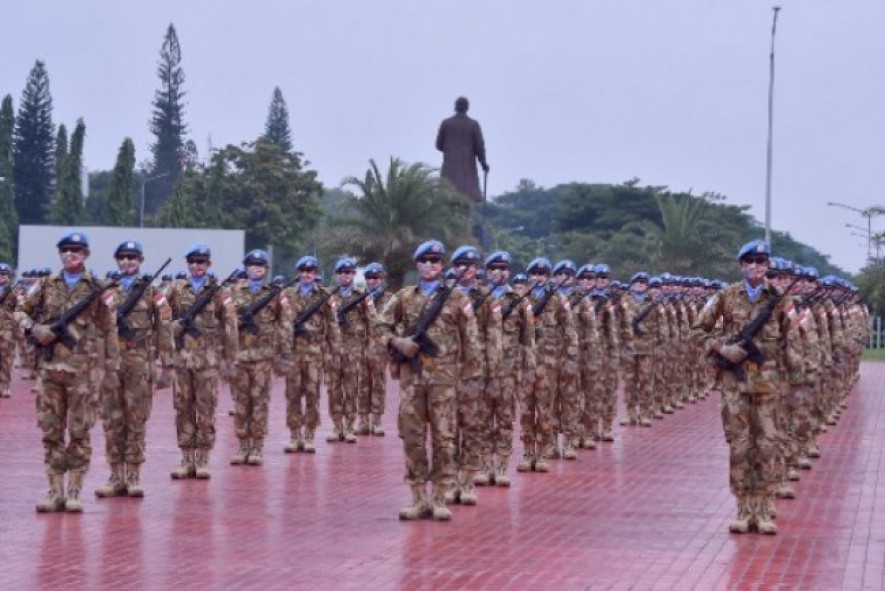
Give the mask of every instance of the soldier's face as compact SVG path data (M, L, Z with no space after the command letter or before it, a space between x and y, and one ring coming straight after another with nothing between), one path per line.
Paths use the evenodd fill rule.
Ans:
M304 284L310 284L314 282L316 278L317 274L317 268L313 267L304 267L299 272L300 281Z
M456 272L459 275L461 283L468 284L474 280L478 271L478 266L474 263L460 262L453 265Z
M4 286L8 284L10 282L11 278L10 274L6 272L0 272L0 286Z
M342 270L337 272L337 276L339 285L343 287L349 287L353 284L355 275L355 270Z
M61 262L64 270L70 273L78 273L84 270L85 266L85 261L89 253L88 249L74 246L62 246L59 251Z
M366 276L366 284L369 290L373 291L377 289L382 285L383 279L381 276L371 275L373 276Z
M583 277L578 280L578 287L582 292L587 293L594 288L596 282L595 278L589 277Z
M574 283L573 276L569 273L559 273L554 276L554 280L563 287L568 287Z
M416 261L417 267L417 271L422 280L427 281L434 281L440 278L442 274L443 264L443 258L436 256L422 256Z
M766 273L769 269L769 261L767 256L763 255L747 255L740 261L741 267L741 275L748 283L754 287L760 285L764 282Z
M258 281L263 280L266 275L267 271L267 266L263 265L253 265L251 264L246 266L246 272L249 280Z
M139 273L142 258L136 254L130 253L121 253L116 258L119 271L125 276L129 276Z
M549 277L549 276L545 271L538 269L531 270L529 274L532 279L537 285L539 287L545 285Z
M598 276L596 282L596 286L599 288L604 288L608 287L609 283L609 279L608 277Z
M637 281L631 286L631 290L635 292L642 293L646 292L648 289L648 283L641 281Z
M510 268L506 266L494 265L487 268L487 272L489 280L493 285L501 285L509 280L511 272Z
M208 258L200 257L195 257L187 259L188 270L191 276L195 278L200 278L205 276L211 264L210 260Z

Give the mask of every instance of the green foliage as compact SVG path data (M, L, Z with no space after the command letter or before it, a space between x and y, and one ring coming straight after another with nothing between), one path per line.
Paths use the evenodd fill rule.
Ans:
M38 224L45 223L47 210L53 194L53 163L54 127L52 123L52 100L49 88L48 74L42 61L37 61L29 75L16 118L14 137L14 181L17 211L20 222L24 224Z
M85 201L83 216L83 225L105 225L104 213L110 187L113 172L109 170L90 171L88 183L89 188L88 195Z
M161 50L157 73L161 87L155 92L150 130L157 140L150 147L153 159L149 176L165 175L150 183L146 191L145 209L146 214L153 215L172 193L187 157L183 139L187 131L183 118L184 112L184 74L181 64L181 49L174 25L170 24L167 29Z
M876 316L880 316L885 315L885 266L881 265L875 265L864 268L859 275L855 278L855 282L864 295L871 311L871 315Z
M137 193L135 171L135 149L132 140L126 137L119 150L103 210L102 220L105 225L116 226L134 226L137 222Z
M264 137L272 143L277 145L285 152L290 152L292 149L292 144L291 133L289 123L289 113L286 102L279 87L275 87L266 122Z
M56 148L56 187L55 196L50 205L49 220L52 224L72 226L81 223L83 216L82 167L82 156L85 137L85 125L82 119L78 119L77 124L71 138L69 152L67 150L63 124L60 126Z
M386 174L382 173L374 160L370 160L370 165L363 178L348 177L343 186L356 188L358 195L347 199L341 213L330 221L329 227L334 231L325 238L329 248L338 254L354 254L363 262L380 261L386 266L391 284L398 286L402 285L406 274L414 268L411 258L415 248L420 242L433 238L446 242L450 247L466 241L469 235L468 211L469 207L466 201L439 179L432 168L422 163L405 164L397 158L391 157Z
M6 94L0 107L0 261L10 263L14 262L17 249L18 217L15 205L15 199L13 175L13 137L15 125L15 116L12 97Z
M214 216L214 210L209 209L208 184L208 175L200 169L188 170L181 176L172 196L162 207L155 221L155 225L159 227L184 228L195 228L214 227L210 221Z

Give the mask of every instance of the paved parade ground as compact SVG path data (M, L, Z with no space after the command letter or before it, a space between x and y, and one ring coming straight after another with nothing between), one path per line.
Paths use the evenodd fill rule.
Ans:
M403 479L402 445L395 434L396 388L389 391L385 438L360 438L357 445L324 443L330 428L324 400L317 455L285 455L284 395L280 380L272 393L271 428L263 467L232 467L227 464L236 447L226 389L217 415L218 443L211 459L212 480L171 481L168 474L178 461L170 390L157 393L149 426L144 499L95 499L93 492L107 477L100 422L93 431L94 460L84 486L84 514L35 514L34 505L46 491L31 382L15 381L12 398L0 401L0 588L5 589L463 589L885 589L885 482L878 479L885 470L885 364L864 363L861 380L839 425L820 438L823 455L796 485L797 499L778 502L778 536L732 535L726 529L735 509L727 484L727 454L715 396L684 409L649 428L619 428L616 443L581 453L577 462L554 461L550 474L513 474L512 489L480 487L478 507L454 507L452 522L399 522L396 512L411 499Z

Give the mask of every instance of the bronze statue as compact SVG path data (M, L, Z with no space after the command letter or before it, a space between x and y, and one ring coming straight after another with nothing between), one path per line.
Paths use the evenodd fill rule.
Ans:
M486 160L485 146L481 128L477 121L467 116L469 101L464 97L459 97L455 102L455 115L444 120L440 125L436 141L436 148L443 153L441 176L451 182L455 189L476 203L484 202L485 197L480 188L477 166L477 160L486 174L490 170Z

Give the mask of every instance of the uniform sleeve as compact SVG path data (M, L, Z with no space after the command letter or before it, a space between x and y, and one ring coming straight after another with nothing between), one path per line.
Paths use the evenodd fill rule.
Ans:
M476 316L469 298L455 291L459 298L457 302L458 312L460 340L462 348L461 354L462 370L462 379L467 380L482 377L483 359L483 350L480 344Z
M535 320L532 311L531 303L525 299L519 306L520 310L521 327L520 340L522 355L522 367L524 371L534 371L536 367L535 329L534 328Z
M563 298L560 300L559 313L559 321L562 328L565 347L565 352L568 359L574 361L578 361L579 345L578 335L576 327L575 315L572 311L567 299Z
M724 295L720 293L712 296L701 310L694 324L690 330L690 340L706 354L711 353L716 342L716 334L715 329L717 322L723 313Z
M328 354L333 356L340 355L342 338L340 328L337 319L337 305L335 302L336 298L332 297L327 301L322 311L325 325L326 343Z
M277 296L275 304L277 309L276 339L275 343L278 354L285 355L291 355L294 344L294 332L293 328L294 318L294 313L289 298L288 290L284 290Z
M788 302L785 298L779 305L779 320L783 338L783 355L788 381L790 385L801 385L804 381L804 363L802 355L802 345L798 327L798 323L793 321L787 311Z
M104 362L106 371L117 371L120 367L120 348L119 344L116 320L115 297L109 290L99 300L96 320L96 324L101 336L104 346Z
M501 362L502 353L503 325L501 301L493 298L488 298L483 305L485 309L485 356L489 375L494 375Z
M152 287L149 291L149 296L151 300L153 315L154 346L159 355L161 365L165 367L172 365L174 354L174 345L171 327L172 310L168 301L161 291Z
M236 361L239 347L238 319L232 295L229 288L225 287L220 290L216 296L216 312L223 327L223 354L225 361L232 364Z

